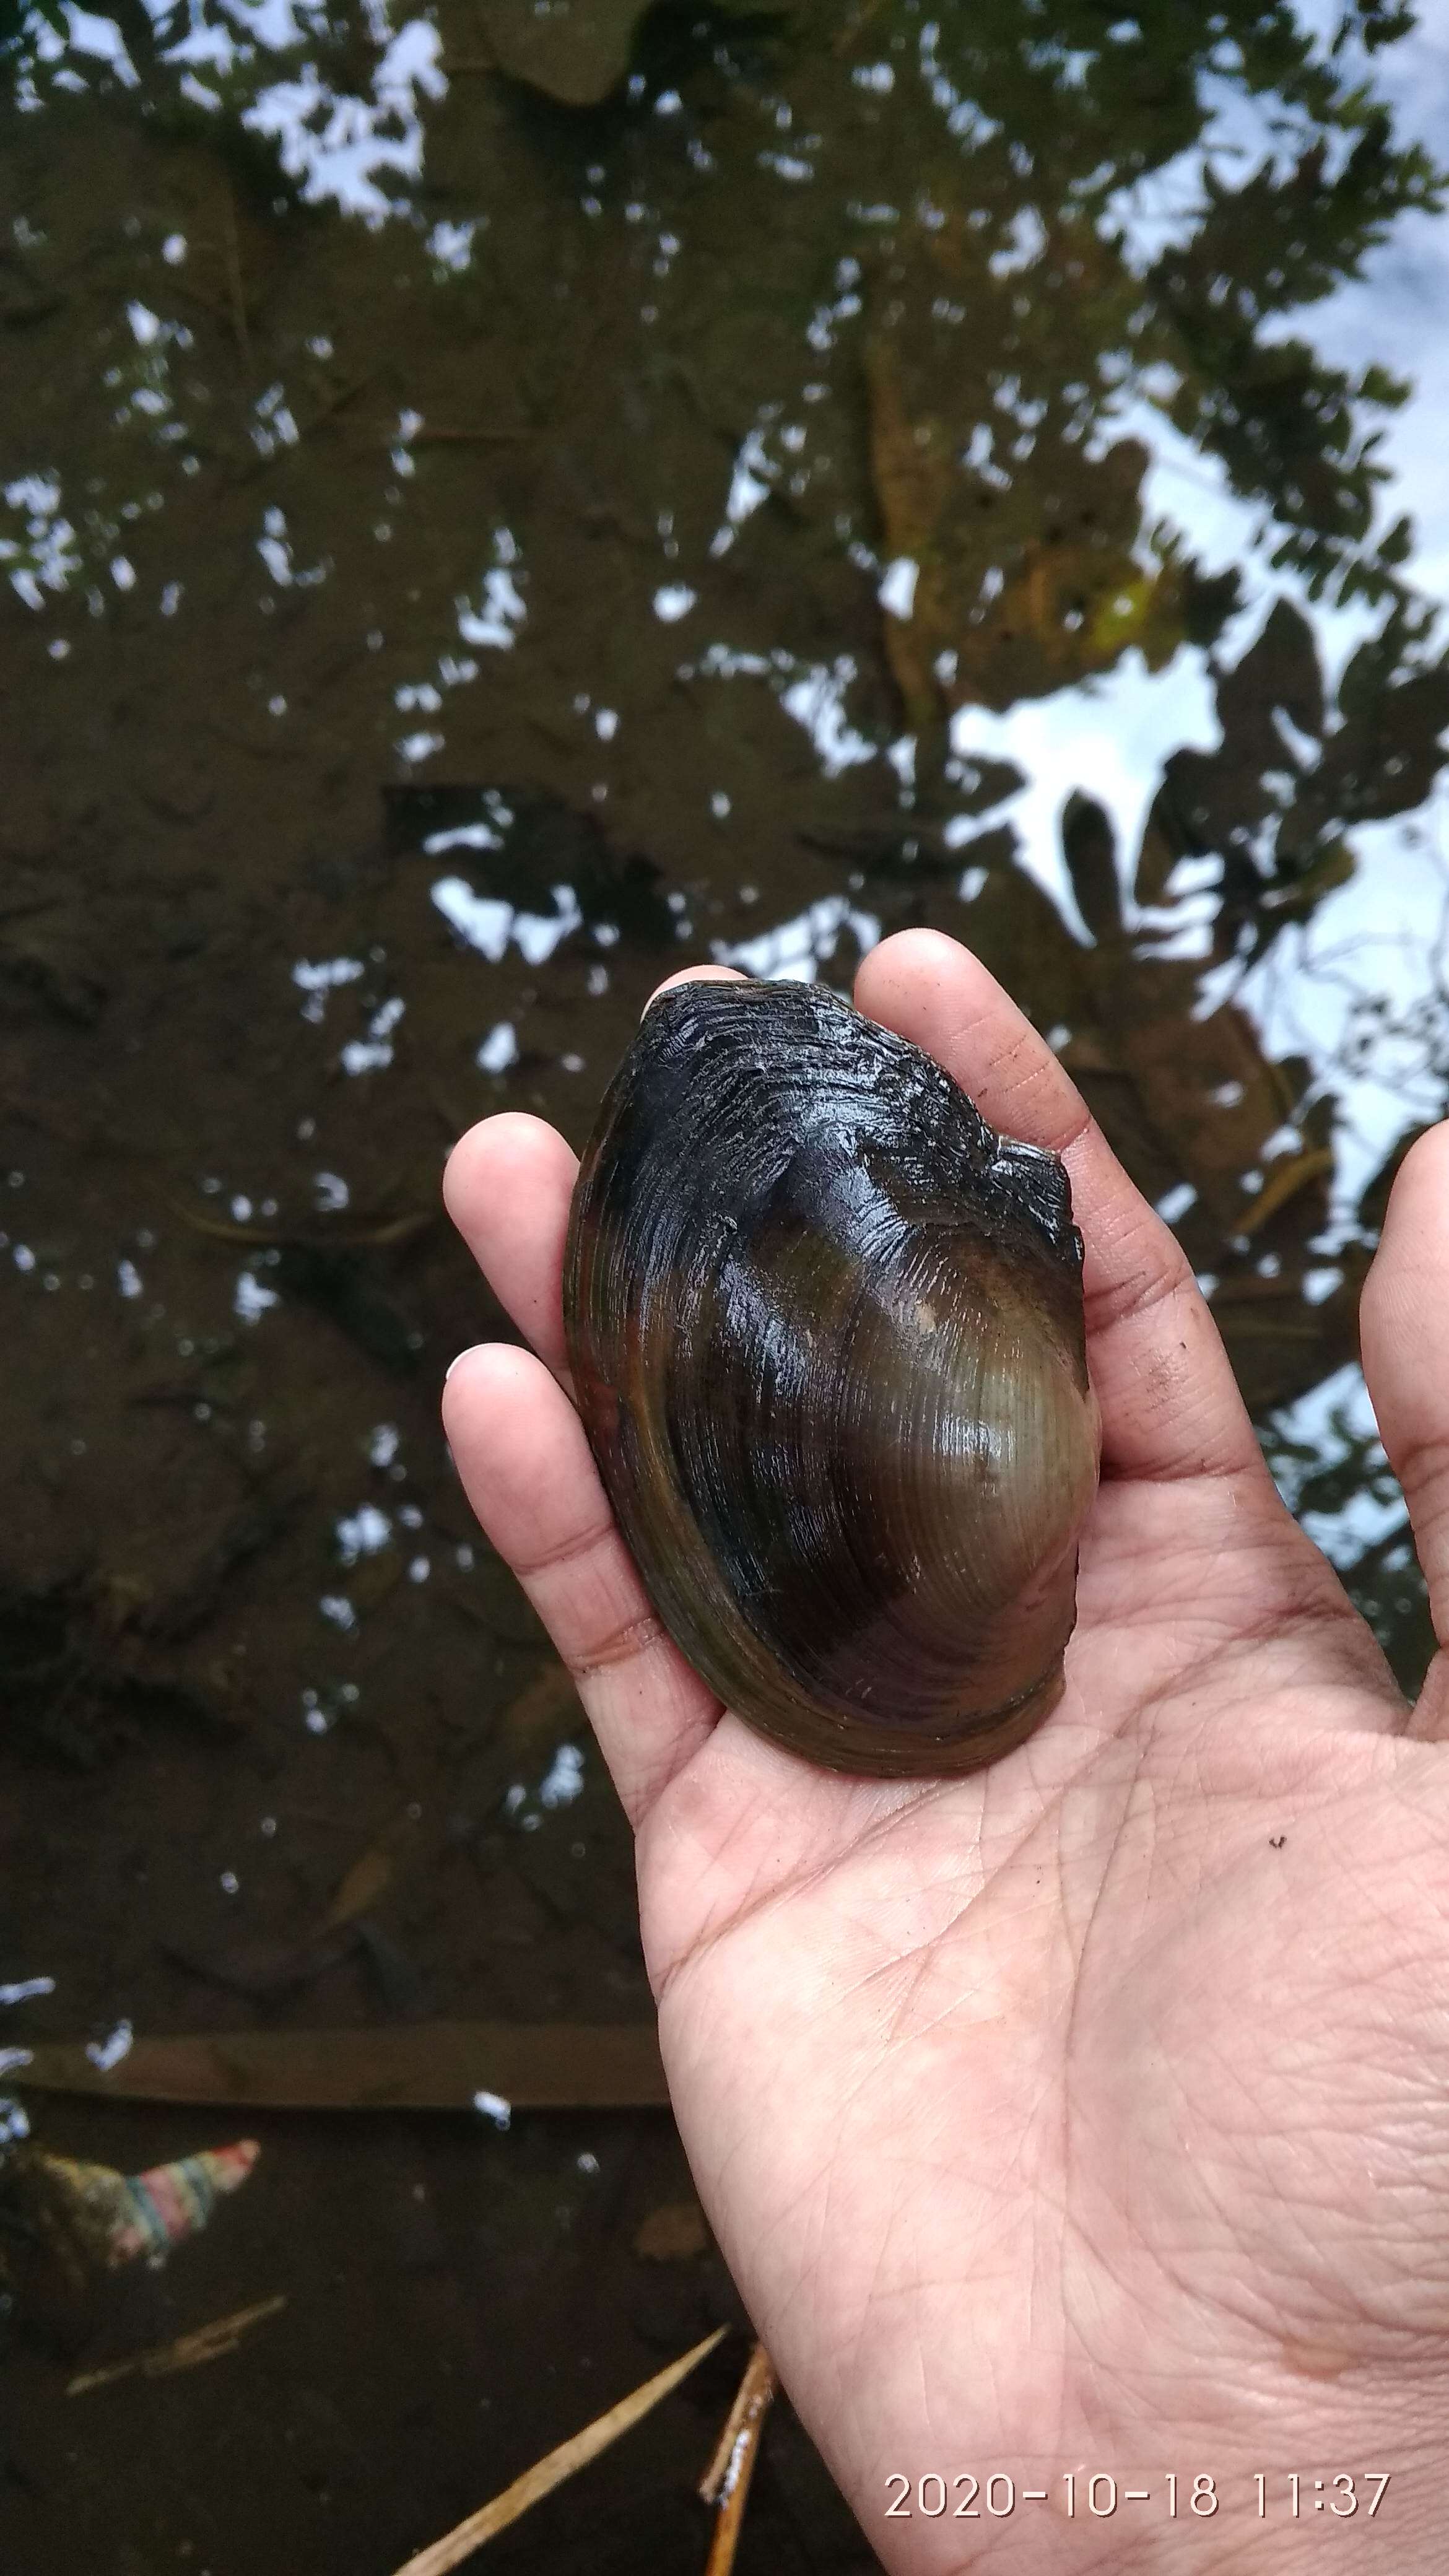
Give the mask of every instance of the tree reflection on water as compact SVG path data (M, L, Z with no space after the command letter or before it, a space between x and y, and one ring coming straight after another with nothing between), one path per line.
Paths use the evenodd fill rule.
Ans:
M652 981L706 954L840 983L883 931L923 920L970 940L1045 1028L1205 1280L1283 1489L1333 1554L1410 1681L1428 1650L1421 1589L1355 1372L1357 1295L1397 1158L1447 1100L1443 367L1437 343L1449 57L1427 11L1376 5L1102 6L1091 0L692 7L437 0L434 7L0 0L0 554L8 752L0 892L4 1288L33 1363L7 1387L0 1635L15 1691L13 1912L59 1982L26 2027L177 2027L257 2009L176 1965L247 1925L291 1943L383 1812L415 1810L428 1863L388 1927L441 2009L609 2018L643 2009L623 1825L587 1763L566 1816L537 1800L571 1716L502 1571L474 1544L434 1428L441 1364L480 1328L475 1285L431 1218L445 1141L491 1106L534 1107L579 1139ZM312 2024L394 2010L400 1989L355 1951L275 2012ZM557 2173L513 2138L521 2244L548 2236Z

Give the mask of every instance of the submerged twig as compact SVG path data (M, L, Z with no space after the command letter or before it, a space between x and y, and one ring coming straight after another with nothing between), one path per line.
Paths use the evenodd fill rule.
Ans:
M414 432L410 446L514 443L528 436L530 432L524 427L506 428L425 426Z
M720 2327L581 2431L549 2453L499 2495L399 2569L396 2576L446 2576L477 2549L508 2526L553 2489L591 2461L661 2402L721 2341L727 2329Z
M236 2350L243 2334L255 2324L281 2311L287 2304L287 2294L280 2293L181 2335L165 2345L146 2348L117 2362L75 2375L68 2383L66 2393L70 2398L136 2374L155 2378L205 2364Z
M755 2341L735 2397L710 2462L699 2483L698 2492L706 2504L718 2501L741 2434L750 2424L762 2420L778 2386L772 2363L762 2343Z
M763 2344L756 2340L712 2459L700 2483L699 2492L704 2502L718 2504L718 2514L705 2576L731 2576L764 2423L778 2385L773 2366Z
M318 429L334 418L375 382L380 370L374 367L361 376L344 383L324 396L310 414L298 425L297 444L302 444ZM246 484L269 471L272 466L295 452L292 443L284 443L250 456L233 477L237 484Z
M317 405L300 426L299 439L304 439L324 423L333 418L374 382L380 370L372 367L361 376L345 381L327 394Z
M436 1212L431 1209L407 1209L386 1214L358 1211L343 1217L322 1217L314 1226L279 1217L274 1223L247 1223L215 1216L172 1198L172 1211L192 1231L210 1239L245 1248L297 1247L304 1250L392 1248L409 1242L435 1224Z
M1237 1232L1249 1239L1259 1231L1293 1198L1315 1181L1330 1178L1335 1168L1335 1157L1332 1148L1320 1147L1307 1150L1268 1169L1259 1195L1237 1221Z
M241 264L240 247L234 199L228 187L223 196L223 225L225 241L225 257L232 326L245 372L249 380L253 373L251 348Z

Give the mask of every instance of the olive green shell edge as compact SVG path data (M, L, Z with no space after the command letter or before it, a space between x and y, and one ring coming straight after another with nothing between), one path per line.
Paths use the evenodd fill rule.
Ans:
M900 1726L874 1726L857 1711L844 1722L800 1699L786 1722L758 1707L735 1711L752 1730L797 1757L838 1774L881 1779L961 1777L997 1761L1026 1741L1058 1705L1065 1687L1062 1658L1026 1692L1000 1710L963 1720L959 1728L905 1736Z

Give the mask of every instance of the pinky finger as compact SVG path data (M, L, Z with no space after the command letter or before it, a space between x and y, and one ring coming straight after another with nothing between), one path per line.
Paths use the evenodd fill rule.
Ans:
M513 1571L573 1676L626 1811L636 1828L662 1789L714 1728L720 1705L681 1655L653 1612L611 1513L585 1433L570 1403L541 1361L510 1345L490 1345L469 1351L454 1365L444 1394L444 1425L466 1492L485 1534Z

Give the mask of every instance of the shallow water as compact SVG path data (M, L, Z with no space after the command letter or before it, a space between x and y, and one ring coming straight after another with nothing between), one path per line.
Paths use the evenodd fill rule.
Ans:
M1421 1589L1356 1370L1356 1301L1396 1155L1447 1103L1445 280L1435 155L1449 157L1449 43L1427 10L1053 5L530 9L523 0L378 1L333 18L300 0L38 12L0 6L0 628L6 724L0 834L0 1294L13 1366L3 1391L0 1635L7 1713L0 1957L6 2042L481 2018L597 2024L647 2016L624 1825L535 1621L472 1528L436 1429L437 1382L454 1349L502 1326L436 1211L447 1143L492 1107L537 1109L579 1141L651 983L706 956L841 984L885 931L924 920L971 941L1049 1035L1205 1280L1283 1488L1345 1573L1411 1687L1430 1645ZM47 2147L131 2169L255 2129L258 2174L171 2266L57 2316L16 2280L1 2526L7 2567L379 2576L735 2306L717 2257L637 2253L640 2226L690 2187L661 2114L251 2116L86 2103L7 2075ZM690 2494L740 2362L737 2347L494 2555L498 2567L696 2569L705 2528ZM848 2569L871 2563L805 2440L781 2413L752 2499L741 2570ZM68 2375L281 2292L289 2304L213 2366L67 2398ZM346 1939L317 1937L340 1887L367 1894Z

